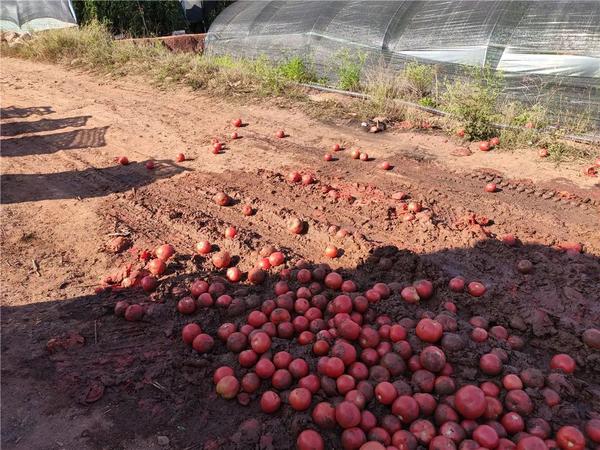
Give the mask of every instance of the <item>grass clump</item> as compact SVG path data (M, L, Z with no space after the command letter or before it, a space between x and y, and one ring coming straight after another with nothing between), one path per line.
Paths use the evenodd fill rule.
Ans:
M416 102L423 106L434 107L438 105L435 99L434 89L437 72L436 67L422 64L415 62L409 62L401 72L387 67L382 63L374 68L365 71L364 82L361 89L371 98L366 103L364 113L371 116L384 116L392 120L398 120L403 119L407 111L407 107L397 101L402 100Z
M299 89L291 82L312 80L312 73L300 58L293 58L280 66L273 65L265 56L255 59L236 59L226 56L212 56L172 52L159 43L149 43L141 44L128 41L115 41L104 25L97 21L93 21L83 27L52 30L36 34L29 40L14 46L3 46L3 54L13 56L57 63L62 63L91 70L120 76L129 74L146 75L155 85L164 86L175 83L184 83L194 89L205 89L218 94L232 94L280 95L285 92L287 96L294 97L298 95Z
M434 89L437 78L437 70L436 66L423 64L414 61L410 61L404 68L400 75L401 89L402 96L408 100L418 101L419 103L424 102L428 106L432 106L437 103L434 99Z
M487 139L497 133L493 124L501 120L497 111L503 84L503 76L489 68L490 67L467 69L464 75L455 80L445 84L445 92L442 98L442 108L455 116L457 120L463 124L465 131L471 139Z
M302 58L298 57L292 57L278 66L278 69L282 77L288 80L301 83L318 82L318 78L314 69L314 68L308 66Z
M358 91L361 87L361 75L366 59L366 55L360 53L352 56L348 50L341 50L335 57L334 70L338 80L337 86L341 89L351 91Z
M569 143L564 140L565 132L561 130L555 130L541 135L537 143L542 148L547 148L549 155L549 159L557 163L586 159L590 159L595 156L595 152L593 148L587 145L573 144Z
M400 86L398 76L395 72L381 65L365 71L365 80L363 84L363 91L370 97L362 102L361 114L363 119L372 118L378 116L384 116L391 120L402 120L406 109L396 101L400 96Z
M111 36L100 22L93 22L88 25L79 29L75 27L46 31L35 35L30 39L18 45L3 48L3 53L7 55L57 63L78 60L86 64L98 67L112 65L112 55L114 43Z

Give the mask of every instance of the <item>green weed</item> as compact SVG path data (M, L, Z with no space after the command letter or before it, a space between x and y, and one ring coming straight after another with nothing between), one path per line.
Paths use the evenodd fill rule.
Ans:
M486 139L497 133L493 124L501 120L498 110L498 105L503 85L503 76L487 67L466 69L464 75L451 82L446 82L445 87L446 91L442 97L441 107L455 116L464 127L471 140Z
M351 91L359 91L361 84L361 75L366 58L366 55L360 53L352 56L348 50L342 50L336 55L335 72L338 79L338 87L341 89Z

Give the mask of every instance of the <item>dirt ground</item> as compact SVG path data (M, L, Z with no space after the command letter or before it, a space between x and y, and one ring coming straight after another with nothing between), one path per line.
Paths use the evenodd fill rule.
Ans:
M521 334L527 344L510 362L517 369L532 364L545 366L555 352L573 354L580 369L567 382L561 407L539 405L535 413L556 425L584 421L600 412L600 354L581 343L581 332L600 323L600 182L581 174L581 164L556 166L537 157L534 150L519 152L478 152L464 158L451 154L461 143L434 131L416 133L399 129L368 135L353 124L319 122L296 110L271 107L268 100L252 102L214 98L184 89L157 90L140 80L115 80L66 70L62 67L3 58L1 72L2 98L1 158L2 248L2 447L7 449L292 448L297 431L310 420L310 414L285 412L266 418L254 400L246 407L217 398L211 379L214 368L232 358L220 344L212 356L200 357L180 343L179 332L185 320L175 312L171 287L186 286L197 276L213 276L205 258L191 258L194 243L205 238L239 258L238 267L246 272L254 266L260 248L269 243L284 251L290 262L302 258L315 263L327 262L364 287L376 281L406 283L425 277L435 280L436 295L416 309L437 312L444 300L455 300L462 321L476 313ZM94 293L102 278L133 258L130 253L112 254L104 248L116 233L127 234L139 250L169 241L178 251L153 301L138 290ZM447 290L448 279L457 275L482 281L489 290L479 301ZM144 303L150 309L144 322L129 323L111 313L116 301L123 298ZM470 347L455 354L460 379L473 379L474 353L490 349ZM377 308L397 319L416 312L393 296ZM196 317L211 334L229 315L223 311L211 311ZM412 217L392 195L399 192L423 203L424 211ZM312 174L317 182L307 187L286 182L290 169ZM228 287L233 297L265 296L265 288L243 286ZM291 217L301 217L308 225L307 234L293 235L285 227ZM233 207L217 207L211 198L221 190L234 197ZM322 252L330 241L342 249L341 257L326 262ZM239 140L229 141L232 117L244 118ZM333 162L324 162L322 156L337 141L345 146ZM223 154L213 155L209 150L213 135L227 142ZM559 246L566 242L583 243L583 254L564 253ZM521 274L514 268L521 258L534 262L532 274ZM369 153L370 161L351 160L349 151L357 147ZM66 349L49 352L46 345L51 338L61 338ZM509 248L497 238L513 233L521 244ZM239 235L231 241L222 237L226 225L236 226ZM242 204L250 204L257 212L248 218L240 213ZM500 192L484 193L485 183L497 182ZM121 167L113 159L125 154L132 163ZM382 171L377 165L387 159L394 170ZM158 162L155 171L144 168L148 158ZM188 161L174 163L176 153L184 152ZM286 130L286 139L274 138L277 128ZM338 227L350 231L347 237L336 236ZM332 448L339 446L330 434L326 437ZM295 354L308 354L302 347L293 348Z

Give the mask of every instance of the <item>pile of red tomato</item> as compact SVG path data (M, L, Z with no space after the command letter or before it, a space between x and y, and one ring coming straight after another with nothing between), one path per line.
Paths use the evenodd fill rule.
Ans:
M531 450L557 448L565 450L584 450L586 442L600 444L600 420L593 419L584 424L584 429L569 425L554 430L548 421L535 416L535 403L528 392L537 391L549 407L559 406L561 380L576 370L576 364L568 354L558 354L551 359L547 376L540 370L531 367L514 374L506 367L512 350L522 350L525 341L500 325L490 326L485 318L475 315L464 326L457 316L456 304L447 301L438 315L427 313L417 319L406 317L396 321L385 314L377 315L373 306L395 294L387 284L379 283L360 293L356 283L323 265L312 267L303 262L293 270L284 269L273 287L273 298L264 301L259 309L253 309L242 323L222 323L214 337L208 335L195 323L184 325L182 340L200 353L210 352L218 341L237 356L237 365L217 367L213 378L217 394L226 399L237 399L243 406L256 399L264 413L275 414L282 408L311 412L313 426L297 435L297 448L302 450L327 448L322 433L339 430L339 445L345 449L384 449L415 450L419 445L434 449L504 449ZM496 346L478 358L481 383L459 384L453 375L452 352L468 344L454 331L469 326L474 347L485 341ZM426 279L409 286L394 288L407 303L416 303L433 295L433 284ZM224 296L222 283L210 284L200 280L191 285L192 300L202 307L213 303L204 301L202 295L219 295L216 304ZM284 341L294 341L298 348L309 346L311 357L293 357L294 346L286 345L287 350L274 351L273 346ZM471 281L466 290L474 296L485 295L485 285ZM458 276L450 281L450 289L459 293L465 289L466 281Z

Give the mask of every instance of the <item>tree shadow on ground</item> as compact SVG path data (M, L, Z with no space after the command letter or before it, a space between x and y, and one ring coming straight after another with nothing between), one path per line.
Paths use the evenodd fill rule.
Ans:
M117 192L122 192L152 183L160 179L172 177L184 171L189 170L168 160L155 161L155 169L147 170L144 163L131 163L126 166L118 165L102 168L89 167L84 170L39 174L0 174L0 204L7 204L46 200L61 199L86 198L102 196Z
M105 136L108 126L83 129L42 135L26 136L4 139L1 142L0 156L5 157L16 157L20 156L49 154L64 150L102 147L106 145Z
M25 118L34 115L45 115L53 113L54 111L51 106L38 106L22 108L11 106L4 108L0 108L0 119Z
M3 124L0 130L0 136L10 137L22 134L51 131L64 128L73 127L82 127L86 125L91 116L78 116L74 117L53 119L42 119L33 122L29 121L13 122Z
M201 256L195 271L189 255L176 255L158 289L165 303L155 303L138 288L78 297L73 299L2 308L3 395L2 410L2 443L11 449L22 435L24 446L48 414L60 416L67 412L74 425L97 412L107 424L95 423L83 433L77 433L69 444L97 448L127 448L133 435L155 440L157 434L166 435L175 448L211 448L234 449L260 448L263 435L274 449L294 449L295 436L305 427L314 427L308 411L293 413L285 403L274 416L259 412L259 394L251 394L249 406L240 406L235 400L227 401L216 396L211 377L216 367L229 364L240 378L247 371L216 337L216 330L222 322L244 323L249 311L260 308L263 301L273 298L273 286L280 278L272 272L262 285L226 284L226 292L235 299L228 309L213 307L199 309L191 316L177 314L174 287L188 288L196 277L218 281L223 274L209 271L210 263ZM551 408L544 403L540 388L527 389L536 404L532 416L547 419L555 429L565 424L580 424L600 409L599 385L600 353L581 343L581 331L600 322L600 303L597 288L600 284L600 260L592 255L567 253L543 245L519 245L511 248L491 238L469 248L452 249L421 255L391 247L378 247L357 267L337 270L347 279L353 279L361 292L382 281L392 287L392 295L371 306L376 313L363 315L365 322L372 323L378 314L387 314L393 320L445 315L457 320L457 330L446 331L460 337L461 347L446 350L458 385L491 379L499 383L503 374L537 366L547 375L549 356L564 351L574 356L579 368L560 388L561 404ZM513 350L505 340L489 337L486 342L477 344L469 338L472 327L467 321L474 315L483 315L491 325L501 325L526 341L523 349ZM205 332L215 337L215 347L211 353L201 356L180 341L181 326L196 321ZM434 280L435 296L416 305L404 302L398 294L402 288L421 278ZM501 375L483 376L477 370L480 355L500 347L510 354ZM448 290L448 279L459 274L485 282L488 291L480 298ZM146 312L142 322L128 322L112 313L118 300L142 304ZM316 359L308 346L273 337L272 351L286 350L307 360L314 371ZM339 429L322 432L327 448L340 449ZM525 275L515 268L521 258L533 262L533 270ZM409 326L409 341L416 354L424 344L414 337L414 329ZM369 409L381 416L389 412L374 400ZM246 433L247 420L259 419L258 431ZM459 308L456 316L446 310L443 305L449 300ZM332 400L320 391L313 397L313 403ZM414 391L419 391L409 376L401 375L392 379L404 379ZM340 293L327 290L320 292L331 299ZM35 402L40 406L31 412L24 403ZM64 435L64 430L55 429L49 439ZM293 292L301 285L295 281L289 282ZM263 382L259 392L269 389L269 383Z

